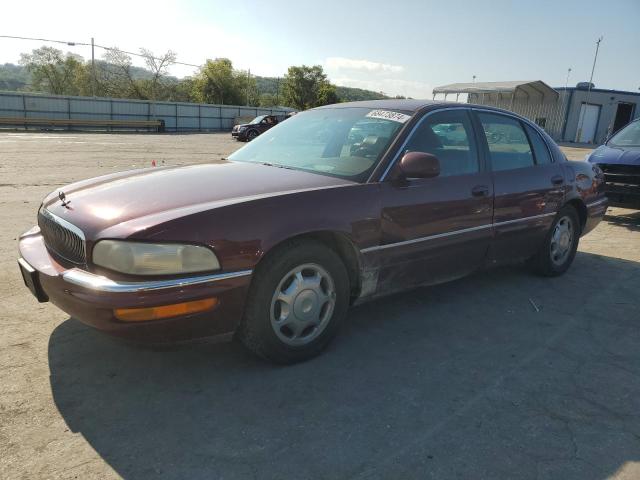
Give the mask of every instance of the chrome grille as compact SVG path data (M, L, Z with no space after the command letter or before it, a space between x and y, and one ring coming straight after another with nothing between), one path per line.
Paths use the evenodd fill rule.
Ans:
M81 231L74 226L43 209L38 214L38 224L41 230L47 248L55 254L75 264L86 264L86 254L84 237Z
M640 167L632 165L602 164L597 165L603 170L605 177L605 182L613 184L640 185Z

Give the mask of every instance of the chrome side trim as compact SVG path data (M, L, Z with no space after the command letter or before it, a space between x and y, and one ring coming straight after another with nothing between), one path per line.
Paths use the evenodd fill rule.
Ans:
M84 241L86 241L86 238L84 234L81 229L66 220L63 219L52 213L48 210L46 208L42 208L41 211L42 215L48 218L54 222L69 230L73 232L77 235Z
M498 226L516 223L526 221L532 220L540 218L543 218L551 216L555 216L558 212L551 212L549 213L541 214L533 216L520 218L518 219L510 220L501 222L497 222L492 224L494 226Z
M598 205L602 204L608 201L608 200L605 196L605 198L599 200L588 204L585 206L588 208L594 207Z
M418 243L431 240L462 234L494 227L538 219L556 215L556 212L552 212L543 214L511 220L487 224L453 231L404 241L361 249L361 253L365 254L370 252L375 251Z
M379 250L418 243L426 241L475 231L491 228L493 224L484 225L438 234L394 243L377 246L366 248L361 250L361 253L367 253L371 251Z
M125 282L115 281L103 276L98 275L75 268L73 268L63 273L62 278L69 283L92 290L109 293L134 293L172 288L178 288L252 275L252 270L245 270L233 272L213 274L183 278L164 280L156 280L137 282Z

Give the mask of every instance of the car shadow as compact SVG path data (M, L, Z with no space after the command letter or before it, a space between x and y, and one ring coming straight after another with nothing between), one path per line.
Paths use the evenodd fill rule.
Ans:
M624 227L632 231L640 231L640 210L635 212L628 212L613 214L607 213L603 218L603 220L615 225Z
M571 270L562 278L538 278L518 266L485 272L455 282L396 295L353 308L342 332L323 355L305 363L287 367L273 366L251 356L235 343L184 346L158 351L133 347L102 335L71 319L60 324L49 338L50 385L56 405L71 430L80 434L111 467L124 478L269 478L516 478L603 479L640 457L640 366L637 292L640 287L640 263L579 252Z

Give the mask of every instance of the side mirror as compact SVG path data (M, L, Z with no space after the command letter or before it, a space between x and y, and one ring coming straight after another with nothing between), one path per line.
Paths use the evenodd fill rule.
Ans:
M440 173L440 164L439 159L434 155L429 153L413 151L415 152L406 152L398 164L399 176L401 178L432 178L438 176Z

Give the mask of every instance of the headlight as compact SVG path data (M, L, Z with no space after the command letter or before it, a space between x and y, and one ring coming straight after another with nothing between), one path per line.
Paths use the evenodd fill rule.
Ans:
M216 255L209 249L202 246L179 244L156 244L110 240L102 240L97 243L93 249L93 263L112 270L124 273L138 275L167 275L218 270L220 265Z
M241 126L240 128L239 126L239 131L244 131L248 128L245 126Z

